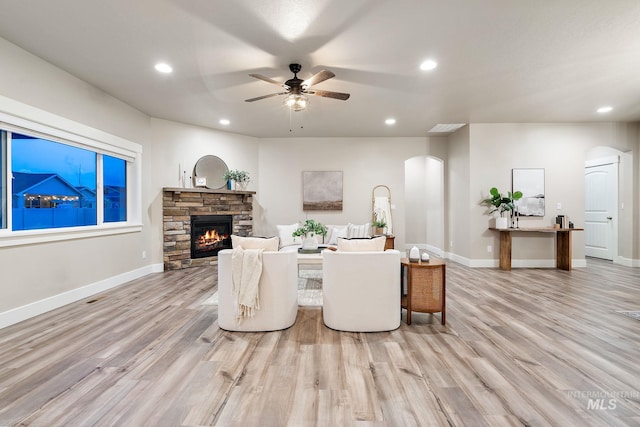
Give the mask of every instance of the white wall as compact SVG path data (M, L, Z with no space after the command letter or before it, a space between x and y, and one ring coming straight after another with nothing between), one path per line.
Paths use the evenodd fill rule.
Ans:
M406 214L405 213L406 243L410 246L417 246L426 249L427 239L427 203L428 199L427 184L427 173L426 156L418 156L407 160L405 163L405 187L404 198Z
M404 171L405 160L418 155L424 155L426 151L426 138L284 138L280 139L261 139L259 145L259 159L260 181L256 198L259 205L258 213L254 215L254 228L257 235L275 235L277 224L289 224L309 218L315 219L327 224L365 223L371 221L372 207L372 191L374 186L383 184L390 187L392 202L397 208L392 210L396 248L403 251L406 240L405 232ZM343 212L302 212L302 171L343 171Z
M497 262L498 234L487 230L488 218L485 207L479 204L493 185L503 192L511 190L511 168L545 168L546 215L542 218L523 218L520 222L520 227L551 226L556 215L567 214L576 227L582 228L584 224L584 163L589 150L598 146L615 146L636 156L638 150L637 125L603 123L586 123L579 124L470 124L470 146L469 215L471 224L468 236L470 243L470 258L482 264L483 260L493 260ZM514 234L513 239L513 251L514 267L522 260L526 261L523 265L542 266L555 263L553 238ZM573 232L573 260L584 260L584 240L582 232ZM638 194L638 174L634 171L634 190L625 192L628 198ZM637 230L628 229L628 225L620 231L633 236L637 243L638 237ZM626 257L637 257L637 252L629 252L629 248L634 246L627 243L623 249ZM495 249L492 254L487 252L487 245L492 245ZM638 203L628 199L627 204L633 206ZM558 202L563 207L559 210L555 208ZM636 207L634 219L639 215Z
M6 318L1 315L10 310L40 301L93 284L110 280L135 271L142 272L149 266L149 259L142 259L141 252L151 250L149 220L146 207L150 204L148 196L143 190L143 232L32 245L0 247L0 270L2 274L0 281L0 326ZM135 142L143 146L143 175L150 176L150 166L144 159L149 152L148 133L149 118L145 115L69 74L58 69L0 38L0 55L3 59L0 69L0 95L52 113L63 118L77 122Z
M405 182L406 236L408 246L416 246L422 249L427 249L441 256L444 251L444 230L445 226L444 219L445 204L444 193L444 164L443 160L428 156L421 156L408 159L405 163Z
M468 125L449 136L448 155L448 167L446 172L447 188L448 195L446 201L447 205L446 216L447 214L445 240L446 250L455 261L466 263L472 256L470 248L470 225L476 201L472 199L470 189L471 178L470 165L470 131Z
M429 249L437 254L441 254L444 252L445 244L444 238L445 234L444 209L445 205L444 192L444 161L430 156L425 158L426 174L426 229L427 237L426 241Z

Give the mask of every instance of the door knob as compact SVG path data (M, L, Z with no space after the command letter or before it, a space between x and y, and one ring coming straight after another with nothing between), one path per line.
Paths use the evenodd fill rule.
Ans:
M612 220L612 218L613 217L609 216L605 218L608 220Z

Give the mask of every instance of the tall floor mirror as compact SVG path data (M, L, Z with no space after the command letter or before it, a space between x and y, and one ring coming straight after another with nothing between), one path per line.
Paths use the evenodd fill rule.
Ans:
M374 234L383 234L389 236L393 236L393 222L391 208L391 191L389 187L385 185L376 185L372 191L372 225Z

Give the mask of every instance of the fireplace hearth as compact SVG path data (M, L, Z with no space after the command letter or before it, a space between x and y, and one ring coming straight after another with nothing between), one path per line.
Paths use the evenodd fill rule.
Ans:
M217 265L218 259L217 254L221 248L231 247L230 238L225 239L223 235L252 236L252 227L253 191L216 190L201 188L165 188L163 190L163 257L165 270L175 270L193 267L212 266ZM198 233L199 224L193 225L191 218L205 216L224 217L226 222L230 216L231 220L230 225L213 224L213 228L204 226L197 250L202 250L199 258L192 257L192 231Z
M216 256L221 249L231 249L232 215L196 215L191 217L191 258L193 259Z

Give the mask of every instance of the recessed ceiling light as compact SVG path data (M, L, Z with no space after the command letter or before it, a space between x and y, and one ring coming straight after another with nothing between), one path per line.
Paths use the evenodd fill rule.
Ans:
M227 119L220 119L219 122L221 125L229 125L230 123L231 122Z
M421 63L420 68L421 70L426 71L435 69L437 66L438 65L436 61L429 59L430 60L425 60L425 61Z
M173 70L173 68L169 65L165 63L158 63L155 65L155 69L159 72L164 73L171 73Z
M439 133L442 133L453 132L458 129L464 126L465 126L464 122L463 124L437 124L432 128L427 132Z
M604 106L597 109L598 114L599 113L607 113L611 111L612 111L613 108L610 106Z
M389 118L385 120L385 124L388 125L394 125L396 123L396 119L392 118Z

